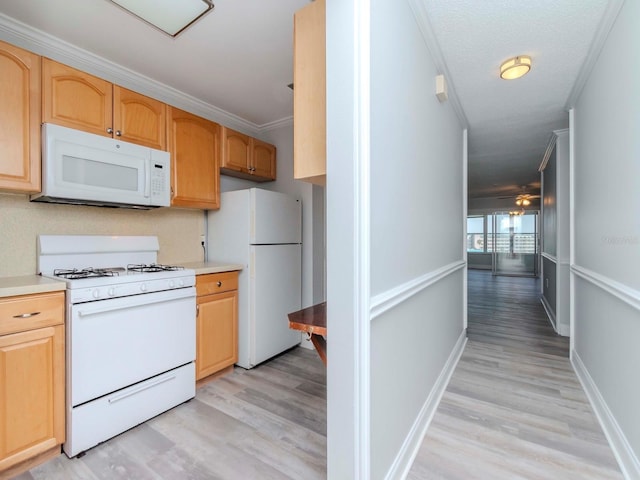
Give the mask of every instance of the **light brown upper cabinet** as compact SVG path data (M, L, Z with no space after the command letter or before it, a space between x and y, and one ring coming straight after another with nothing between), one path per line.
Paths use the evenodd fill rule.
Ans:
M258 182L276 180L276 147L270 144L233 130L226 127L222 127L222 142L223 144L222 153L221 173Z
M253 138L253 159L252 163L254 176L264 178L268 180L276 180L276 147L273 145L255 138Z
M294 178L322 185L326 183L326 50L325 43L326 39L325 0L316 0L296 12L294 18Z
M126 141L161 150L167 150L166 137L166 111L167 107L164 103L124 88L114 85L113 94L114 135Z
M213 122L173 107L168 107L168 116L167 133L169 149L171 156L171 189L172 195L171 202L172 206L177 206L201 209L218 209L220 205L219 178L220 174L220 126Z
M40 118L41 96L40 84L41 57L3 42L0 43L0 190L22 192L39 192L41 188L40 139Z
M166 151L166 105L159 101L129 90L63 64L44 58L42 79L43 91L43 122L52 123L130 142Z

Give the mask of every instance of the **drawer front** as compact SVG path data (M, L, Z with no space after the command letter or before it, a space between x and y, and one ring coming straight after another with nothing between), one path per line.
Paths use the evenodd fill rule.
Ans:
M210 274L200 275L196 277L196 286L197 296L207 295L212 294L235 290L238 290L238 272L232 271L234 272L226 272Z
M0 335L20 332L38 328L60 324L64 324L64 292L57 292L53 293L29 295L10 297L0 299Z
M92 447L188 400L195 396L195 368L193 362L82 405L68 410L67 427L67 437L63 449L68 456L72 457Z

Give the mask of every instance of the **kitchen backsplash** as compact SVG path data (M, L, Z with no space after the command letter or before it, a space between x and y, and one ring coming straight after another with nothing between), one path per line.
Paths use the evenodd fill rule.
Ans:
M28 196L0 193L0 277L36 274L36 243L38 234L88 234L111 235L155 235L159 238L160 248L158 259L160 263L177 264L175 263L203 261L203 252L200 242L200 235L204 233L204 219L203 212L199 210L168 208L144 211L113 208L33 203L28 201Z

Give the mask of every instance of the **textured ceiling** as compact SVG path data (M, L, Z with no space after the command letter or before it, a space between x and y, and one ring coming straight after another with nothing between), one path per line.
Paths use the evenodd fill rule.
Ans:
M450 76L447 81L455 91L469 124L469 198L518 194L524 184L534 194L539 188L538 168L553 130L568 127L567 100L586 57L608 0L415 0L423 3ZM292 82L292 14L310 0L215 0L215 10L174 39L145 24L107 0L0 0L0 12L26 24L174 88L259 126L292 116L292 92L287 86ZM529 54L533 61L532 71L520 80L508 81L498 79L499 64L511 56Z
M108 0L0 0L0 12L15 19L197 98L258 125L292 116L292 91L286 86L293 81L292 55L293 47L293 13L311 0L214 0L215 9L174 39L146 24Z
M469 197L481 197L520 193L523 185L533 192L540 188L538 169L553 130L568 127L568 113L564 107L586 57L607 4L607 0L422 0L451 77L452 83L469 123ZM499 66L504 60L517 55L532 56L532 70L519 80L506 81L499 78Z

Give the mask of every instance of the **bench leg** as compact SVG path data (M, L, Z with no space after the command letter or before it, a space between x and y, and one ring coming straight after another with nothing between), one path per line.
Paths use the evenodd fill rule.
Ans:
M326 340L321 335L313 334L310 336L313 344L318 353L322 360L325 366L327 365L326 346Z

